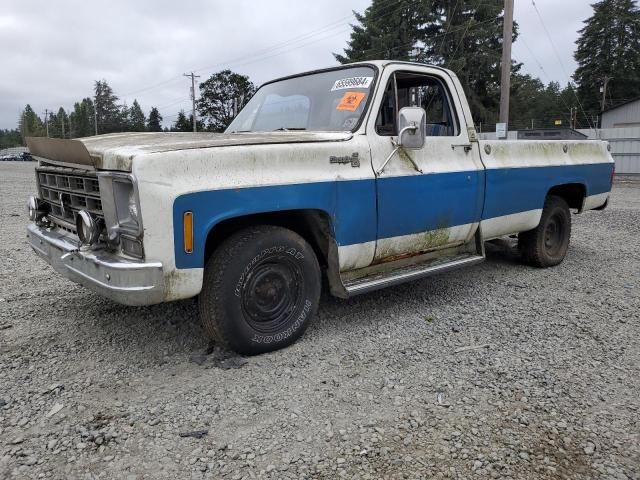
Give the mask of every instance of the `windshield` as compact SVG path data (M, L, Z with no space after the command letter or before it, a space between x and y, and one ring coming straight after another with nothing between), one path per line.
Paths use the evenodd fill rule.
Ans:
M374 69L370 67L354 67L316 73L286 79L268 84L259 89L226 130L227 133L285 130L338 131L352 131L358 126L373 87Z

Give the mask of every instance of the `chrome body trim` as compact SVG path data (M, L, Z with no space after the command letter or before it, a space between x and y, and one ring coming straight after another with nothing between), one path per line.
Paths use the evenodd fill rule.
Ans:
M102 205L98 179L94 172L71 167L60 167L42 163L36 167L36 176L39 198L48 205L47 217L49 221L70 232L77 235L76 229L78 212L85 209L97 218L103 218Z
M107 230L107 235L110 242L117 242L119 234L128 234L133 237L141 240L144 232L140 207L140 199L137 178L132 174L120 172L109 171L107 172L98 172L97 177L99 182L105 222ZM132 186L136 203L138 210L138 227L133 230L122 226L118 217L116 207L116 201L113 183L118 181L130 182Z
M346 284L345 288L349 296L367 293L379 289L399 284L428 276L433 275L483 262L486 257L475 254L470 254L448 261L445 259L440 263L429 263L425 265L413 265L389 274L381 274L377 275L373 278L364 278L352 281Z
M27 225L27 239L29 244L39 256L49 263L56 271L69 279L121 304L138 306L160 303L164 300L165 286L162 262L144 262L115 255L101 249L94 250L81 246L74 238L32 223Z

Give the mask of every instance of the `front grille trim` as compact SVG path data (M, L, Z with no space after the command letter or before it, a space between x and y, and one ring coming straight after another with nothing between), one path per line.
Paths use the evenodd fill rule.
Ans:
M77 213L81 210L86 210L93 214L97 219L104 221L104 216L101 199L98 179L95 172L70 167L48 166L41 166L36 168L36 173L39 192L39 197L49 205L49 212L47 216L52 223L64 230L77 236L76 223Z

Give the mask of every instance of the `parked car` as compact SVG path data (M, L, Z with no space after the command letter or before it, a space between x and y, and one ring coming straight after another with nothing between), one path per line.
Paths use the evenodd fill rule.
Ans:
M323 274L331 294L343 298L484 261L484 241L517 234L523 262L540 268L562 263L570 243L571 210L579 212L607 207L615 164L604 141L480 141L461 85L454 72L429 65L392 61L371 61L310 72L275 80L262 86L224 133L124 133L69 140L29 138L29 150L41 159L37 169L38 194L29 199L28 242L59 273L115 301L131 305L145 305L199 296L199 312L207 336L244 354L257 354L289 345L302 335L318 309Z
M11 153L7 153L3 155L0 155L0 161L34 161L34 159L29 152L13 152Z

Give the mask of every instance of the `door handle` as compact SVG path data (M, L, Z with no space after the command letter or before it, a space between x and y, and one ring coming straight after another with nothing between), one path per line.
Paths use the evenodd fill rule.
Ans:
M465 152L466 153L467 153L472 150L472 144L470 143L466 143L468 144L452 144L451 146L452 150L455 150L455 148L463 148Z

